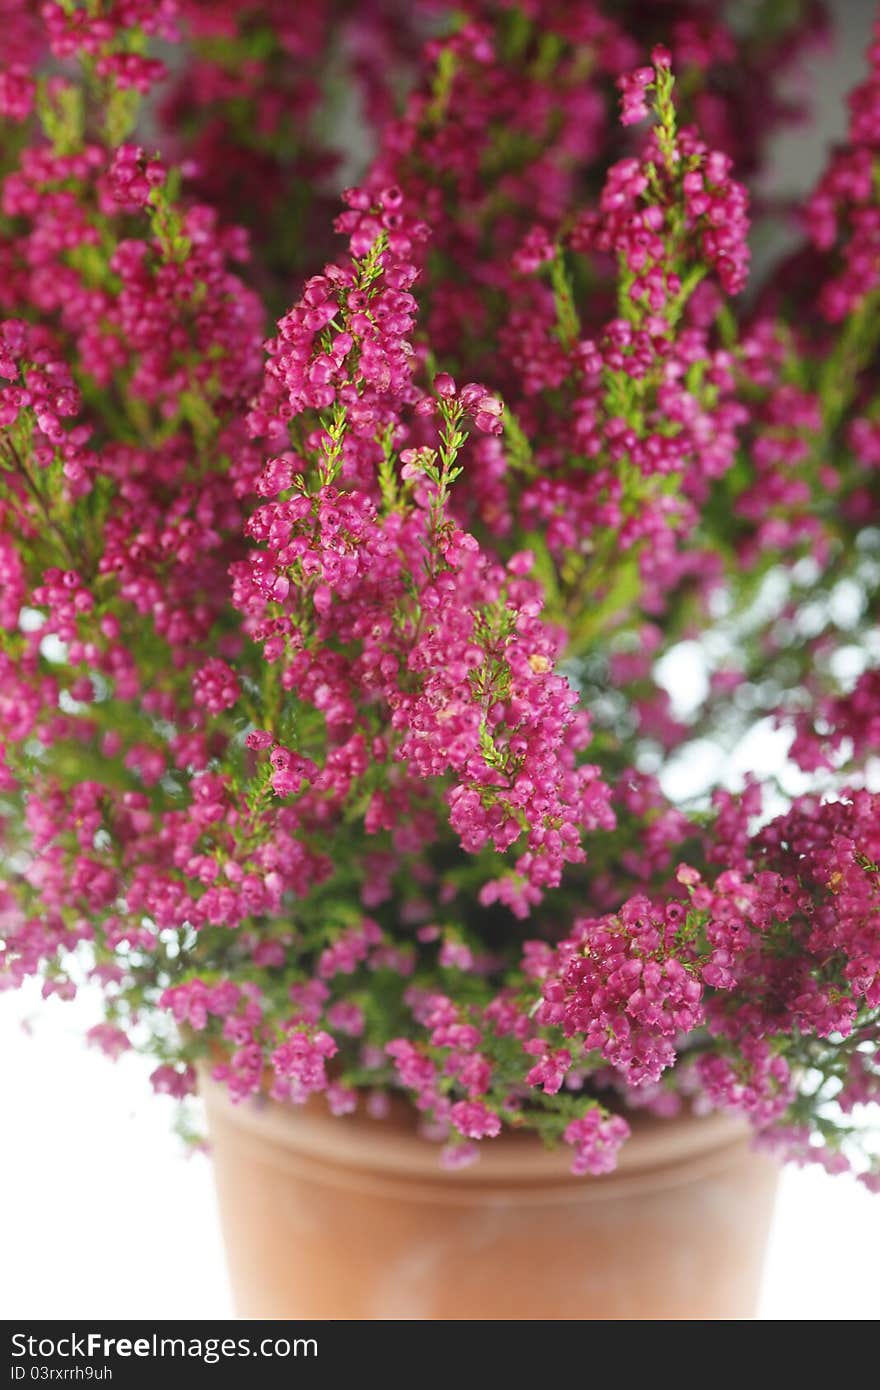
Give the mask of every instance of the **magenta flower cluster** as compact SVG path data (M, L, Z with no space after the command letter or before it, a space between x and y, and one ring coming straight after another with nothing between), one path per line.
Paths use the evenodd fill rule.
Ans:
M792 73L828 35L817 6L805 0L745 21L735 5L479 0L310 0L231 5L219 0L67 0L6 6L0 100L0 989L38 978L47 997L98 987L106 1009L88 1039L114 1058L134 1047L154 1056L154 1089L183 1100L207 1067L238 1102L259 1095L381 1118L399 1094L452 1168L516 1127L569 1146L576 1174L610 1172L635 1112L722 1108L743 1114L774 1149L880 1187L880 1159L861 1138L864 1109L880 1103L880 652L875 631L880 577L880 28L865 36L870 69L851 97L848 136L794 218L804 241L747 290L752 216L771 232L780 207L751 193L772 131L794 118ZM734 753L753 768L738 784L715 758Z

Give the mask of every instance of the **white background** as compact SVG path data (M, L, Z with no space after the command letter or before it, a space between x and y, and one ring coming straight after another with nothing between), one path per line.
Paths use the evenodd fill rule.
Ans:
M152 1095L143 1061L129 1057L114 1064L83 1043L82 1033L96 1018L86 1001L42 1003L35 991L0 997L0 1112L7 1118L0 1157L0 1316L7 1318L224 1318L232 1315L207 1158L187 1155L171 1130L173 1103ZM792 1170L784 1176L768 1261L762 1310L765 1319L875 1319L880 1313L880 1201L848 1179ZM21 1027L30 1012L34 1023L29 1035Z

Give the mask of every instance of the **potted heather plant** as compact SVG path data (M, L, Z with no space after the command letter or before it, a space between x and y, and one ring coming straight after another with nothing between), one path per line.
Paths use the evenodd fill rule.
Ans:
M101 3L63 0L12 17L3 75L0 373L0 791L4 847L0 982L69 997L85 981L100 985L107 1013L89 1036L112 1056L133 1047L153 1055L156 1090L204 1097L239 1309L246 1315L382 1318L747 1316L751 1312L776 1171L766 1151L880 1183L862 1112L877 1103L880 990L880 802L870 783L880 712L877 670L880 39L851 98L848 136L799 214L804 241L748 292L749 194L771 129L794 113L782 96L792 63L823 30L814 4L757 6L753 28L728 25L721 5L576 3L344 4ZM790 760L731 787L720 763L757 726L781 730ZM757 220L770 228L781 210L765 196ZM696 775L687 798L675 794L682 768Z

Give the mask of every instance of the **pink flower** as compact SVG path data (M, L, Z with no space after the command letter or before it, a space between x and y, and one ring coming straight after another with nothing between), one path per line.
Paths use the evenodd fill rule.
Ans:
M156 1090L184 1098L205 1058L234 1101L300 1102L323 1090L334 1113L409 1104L455 1165L507 1125L566 1137L578 1172L608 1172L627 1130L616 1110L720 1106L744 1115L774 1150L876 1183L874 1159L859 1150L849 1116L878 1102L880 797L866 789L880 739L880 677L872 639L880 441L873 326L880 287L880 29L848 105L848 128L802 211L806 242L739 302L749 271L750 185L774 192L760 172L767 137L791 113L789 63L815 32L814 6L784 20L769 47L751 27L673 4L648 66L637 65L656 18L649 5L524 5L512 40L505 7L475 3L453 24L443 4L333 6L266 6L255 46L251 7L184 5L167 0L78 5L50 3L4 9L0 118L9 123L0 188L0 778L6 860L0 880L0 990L35 978L46 997L74 998L81 979L105 993L107 1018L88 1037L112 1056L153 1037ZM776 810L761 766L733 793L712 750L749 747L753 725L776 730L809 789ZM332 90L360 115L369 164L333 219L332 173L344 151L325 105ZM606 98L615 79L625 127L623 135Z
M236 675L224 661L212 657L194 676L194 696L196 703L203 706L212 714L218 714L236 704L241 694L241 689Z
M595 1105L579 1118L569 1123L564 1132L564 1140L576 1150L572 1163L572 1172L579 1176L588 1174L598 1176L612 1171L616 1165L617 1153L630 1132L628 1123L620 1116L609 1116Z
M449 1119L458 1131L466 1137L475 1140L497 1137L501 1129L501 1122L497 1114L490 1110L483 1102L473 1100L455 1102L449 1112Z
M288 1085L289 1098L296 1103L303 1103L311 1093L328 1090L328 1080L325 1068L326 1061L334 1056L338 1050L337 1043L323 1030L310 1030L300 1027L289 1031L286 1041L271 1053L270 1061L278 1077ZM334 1092L334 1104L343 1105L349 1093L339 1089Z

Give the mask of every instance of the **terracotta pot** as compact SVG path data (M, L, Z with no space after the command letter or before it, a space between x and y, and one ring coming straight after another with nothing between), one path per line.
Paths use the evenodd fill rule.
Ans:
M752 1150L741 1125L725 1117L655 1120L637 1117L616 1173L602 1178L573 1178L566 1153L548 1151L531 1135L510 1135L483 1145L479 1164L451 1173L439 1168L437 1149L416 1135L411 1119L377 1120L262 1102L234 1106L216 1084L203 1077L218 1196L238 1314L247 1318L390 1319L736 1319L753 1317L776 1184L776 1166Z

